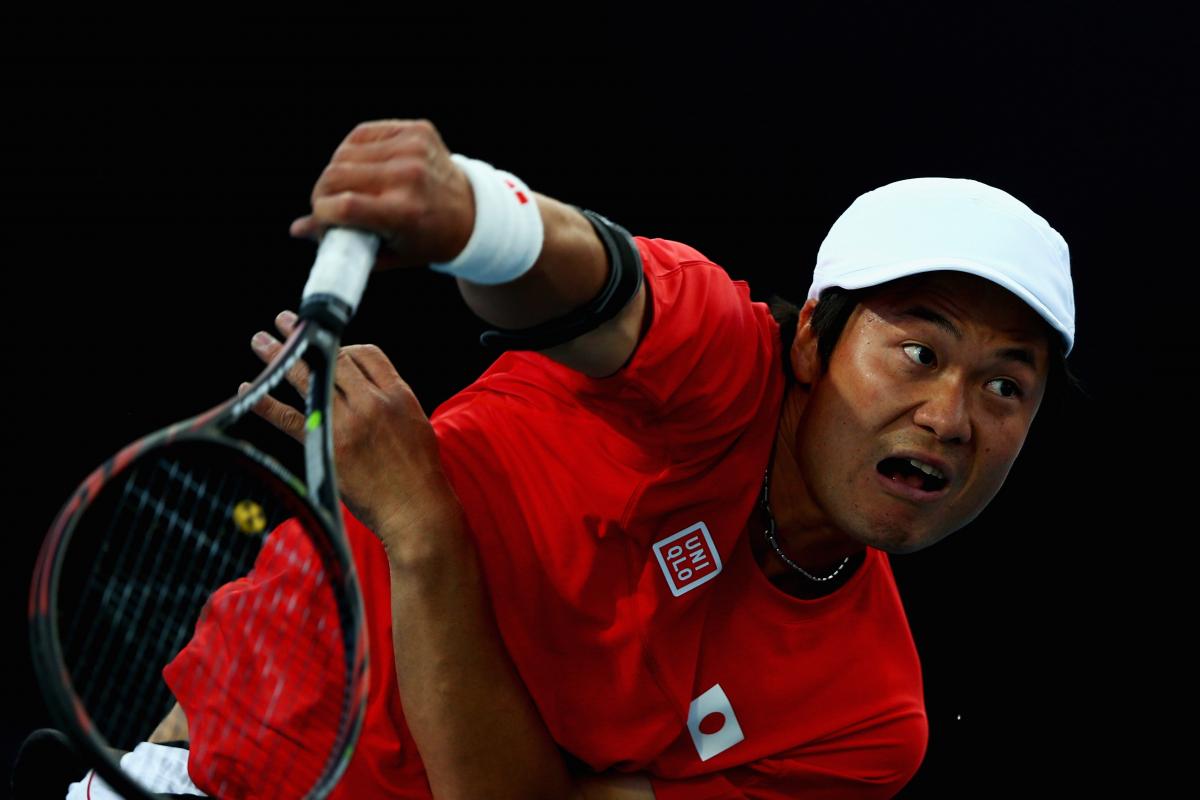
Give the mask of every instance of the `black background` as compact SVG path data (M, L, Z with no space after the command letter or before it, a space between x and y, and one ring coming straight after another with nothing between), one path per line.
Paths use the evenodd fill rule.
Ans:
M1169 670L1183 604L1184 535L1196 530L1170 510L1164 464L1145 449L1188 435L1182 401L1195 381L1189 325L1196 83L1188 21L1138 4L1110 14L1084 3L1021 6L809 3L800 11L765 11L743 3L712 16L559 6L558 12L258 16L7 18L0 33L5 120L0 136L8 358L4 418L9 432L3 492L8 516L2 620L11 645L0 751L6 765L26 732L47 723L29 663L24 610L36 548L58 507L87 472L127 441L222 400L258 369L247 340L297 297L314 250L286 232L336 145L360 120L429 117L450 147L514 172L539 191L604 213L637 234L686 241L751 285L757 300L776 292L802 300L820 240L856 195L896 179L926 175L975 178L1008 190L1048 219L1070 243L1079 314L1074 368L1089 388L1062 415L1042 417L1000 498L973 524L930 550L892 560L924 667L931 735L927 760L903 796L972 796L1001 785L1041 793L1158 774L1142 760L1161 748L1154 715L1171 711ZM382 345L430 411L488 366L476 321L445 276L414 272L376 275L348 338Z

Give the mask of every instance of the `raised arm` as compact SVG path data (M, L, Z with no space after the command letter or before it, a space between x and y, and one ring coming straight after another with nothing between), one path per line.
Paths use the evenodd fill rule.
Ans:
M347 136L316 183L312 195L312 213L292 223L293 235L312 237L335 225L363 228L378 233L384 242L376 268L415 268L454 260L470 241L476 221L476 198L466 173L455 162L434 126L426 120L390 120L363 123ZM490 285L457 278L464 301L480 318L501 329L525 329L563 317L593 300L602 290L610 273L607 251L589 221L574 208L542 195L533 194L543 227L542 247L530 269L510 282ZM595 378L615 373L631 356L644 329L646 299L644 285L616 317L568 342L543 350L546 356Z
M333 414L339 478L346 505L381 539L388 555L396 675L406 719L437 797L652 797L648 783L641 777L571 777L503 645L488 605L476 553L461 508L442 471L433 430L412 393L382 353L372 348L350 347L338 363L339 398ZM312 191L312 214L293 222L294 235L315 236L334 225L372 230L383 239L377 268L416 268L453 261L471 240L476 220L476 197L471 181L427 121L387 121L362 124L343 141ZM492 284L457 278L464 300L476 314L498 329L521 330L558 319L591 302L609 281L608 250L587 218L574 208L530 192L542 236L527 270L511 281ZM644 288L607 323L543 352L570 367L595 376L611 374L627 361L637 344L643 321ZM267 398L257 411L289 434L303 435L299 412ZM271 359L279 344L272 341L257 353ZM282 319L280 332L287 333L293 320Z

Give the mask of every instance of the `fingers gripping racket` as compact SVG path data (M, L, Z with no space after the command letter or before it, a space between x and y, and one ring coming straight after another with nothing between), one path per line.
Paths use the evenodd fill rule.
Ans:
M206 412L131 443L97 469L77 489L52 524L36 564L30 602L30 627L35 668L51 713L112 788L128 798L146 799L172 785L185 755L188 777L202 792L222 797L301 798L326 796L346 766L360 726L367 690L366 638L361 595L342 525L332 451L331 415L334 370L341 333L356 308L374 260L379 239L363 232L332 228L324 237L303 295L298 324L281 351L244 393ZM274 459L226 432L277 384L301 357L312 373L306 403L305 482L298 481ZM174 750L175 761L123 757L146 740L177 702L187 717L190 751Z

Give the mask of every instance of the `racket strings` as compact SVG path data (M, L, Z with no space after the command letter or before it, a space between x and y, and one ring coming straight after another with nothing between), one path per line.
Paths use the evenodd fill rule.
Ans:
M130 751L147 738L178 699L187 711L190 745L187 769L198 786L216 796L306 797L343 754L334 750L354 719L352 657L344 637L354 624L344 598L346 577L320 526L283 481L261 475L239 457L199 458L197 452L171 448L135 461L105 489L76 524L57 593L63 657L76 692L102 738L116 749ZM144 774L135 779L152 789L155 780Z
M114 514L106 532L100 539L101 549L96 557L98 568L97 572L89 572L82 597L79 601L81 608L92 604L101 609L113 609L113 595L124 588L119 581L104 581L99 578L99 566L109 561L113 544L113 535L118 519ZM77 659L71 658L74 643L78 641L78 632L80 625L92 622L86 615L77 614L72 616L71 629L63 641L68 663L75 663ZM99 635L100 626L88 624L87 635L81 646L81 660L89 654L95 654L93 646L97 638L104 639ZM130 477L123 485L119 507L123 510L129 507L138 472L134 469ZM141 500L130 523L133 528L139 527L149 498L148 492L141 492ZM118 561L123 565L127 551L122 551ZM80 667L88 665L82 662Z
M160 532L167 508L173 508L177 498L170 481L177 477L177 466L172 465L160 489L156 491L154 481L143 487L138 485L139 470L133 471L123 487L123 501L112 518L104 540L109 546L119 538L120 546L111 560L100 559L92 583L106 582L100 610L108 616L113 633L125 632L134 635L139 648L131 653L123 647L112 648L119 638L111 634L105 641L96 666L101 674L106 674L106 656L112 655L118 663L112 666L126 670L129 679L112 685L118 692L96 697L84 697L110 732L109 739L127 748L131 740L138 740L138 732L130 732L128 718L133 712L126 703L128 687L132 685L143 691L148 689L139 678L144 671L145 645L151 634L152 620L146 620L144 614L149 594L153 592L153 574L145 577L145 557L152 554L156 570L161 568L162 551L153 545ZM143 698L136 708L145 709L156 704ZM137 509L131 520L127 515L126 509L131 506ZM144 539L143 547L130 546L137 539ZM153 469L151 477L158 477L162 469ZM119 600L114 603L111 596L115 593Z
M160 711L151 711L153 725L169 710L172 701L169 690L157 677L161 667L181 649L190 637L197 613L213 589L226 581L229 575L240 575L252 560L257 544L246 543L235 556L235 547L221 541L230 537L211 533L220 530L221 515L230 502L221 493L229 482L227 474L220 474L213 492L208 487L210 469L201 478L182 470L176 462L169 466L168 479L182 483L178 506L198 512L184 516L177 508L168 515L168 524L161 534L170 541L180 539L167 566L162 559L166 548L154 547L157 559L153 567L154 581L148 581L132 617L142 622L138 651L132 655L130 671L136 674L153 674L164 703ZM117 709L139 709L136 718L129 719L125 731L134 736L147 722L142 718L148 705L145 700L129 696L129 684L123 684L124 691L113 699Z
M235 473L221 472L214 478L212 465L184 467L175 459L159 459L130 469L108 523L74 609L62 609L72 619L68 636L63 641L65 658L81 698L114 747L129 749L146 737L171 706L171 694L161 678L161 670L187 642L205 601L216 588L248 572L262 539L246 535L230 523L235 506L254 490ZM257 502L265 528L283 517L279 509Z
M111 693L134 686L140 694L154 691L132 667L127 650L132 642L141 642L147 626L138 614L130 613L129 602L139 587L148 588L148 584L136 578L151 546L131 547L132 542L153 531L162 512L163 503L152 499L161 470L153 470L146 486L140 488L137 480L141 470L134 469L124 483L117 513L112 515L106 532L101 538L102 550L88 574L80 610L91 610L92 616L74 613L75 622L88 619L88 636L74 658L73 638L64 641L67 663L74 666L73 676L87 707L93 709L98 720L104 727L112 744L122 749L131 749L140 738L137 732L129 731L127 718L131 712L122 701L124 697ZM125 680L107 682L99 678L125 672ZM146 708L151 704L144 699L137 707ZM165 498L167 485L164 481L161 493ZM136 608L144 608L144 602L137 602Z

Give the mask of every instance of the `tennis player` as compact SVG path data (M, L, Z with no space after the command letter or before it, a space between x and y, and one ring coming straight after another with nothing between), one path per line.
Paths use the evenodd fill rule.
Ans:
M630 235L605 218L534 193L518 177L449 151L427 121L381 121L362 124L345 139L314 186L311 214L292 223L293 235L315 237L335 225L370 229L384 238L379 267L432 268L455 276L465 302L493 328L483 339L504 352L480 378L427 417L384 353L371 346L347 347L339 365L335 419L339 472L370 619L372 686L365 728L338 793L348 797L885 798L898 792L919 768L929 738L920 665L887 556L926 548L972 521L994 497L1015 462L1050 384L1061 381L1075 332L1068 245L1046 221L1008 193L971 180L929 178L901 181L864 194L837 220L820 248L809 297L800 308L751 302L748 288L688 245ZM267 400L257 410L283 431L302 436L302 415L280 400ZM254 753L228 753L211 741L203 752L252 777ZM266 360L278 350L276 337L260 332L252 346ZM180 696L187 719L216 706ZM191 646L178 657L182 665L205 657ZM285 312L276 322L285 335L295 320ZM279 734L304 736L303 720Z

